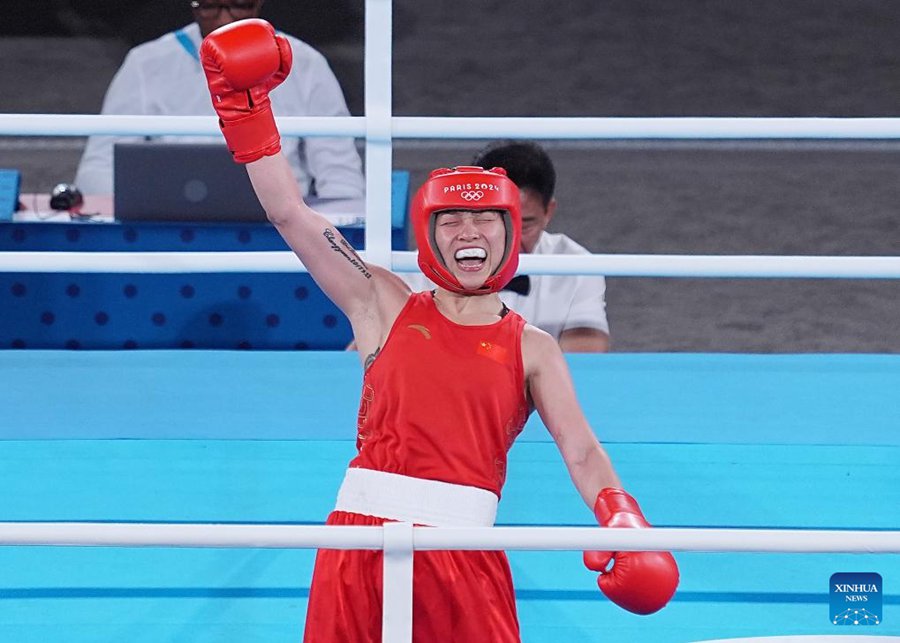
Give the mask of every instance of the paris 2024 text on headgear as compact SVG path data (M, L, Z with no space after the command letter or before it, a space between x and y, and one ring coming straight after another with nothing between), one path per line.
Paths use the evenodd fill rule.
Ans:
M518 258L521 235L521 218L519 189L506 175L506 171L498 167L488 170L474 166L460 166L453 168L442 168L431 171L428 179L416 193L411 206L410 216L418 247L418 264L425 275L435 283L448 290L459 293L482 294L498 291L512 279L518 266ZM476 291L466 289L449 270L436 246L434 234L435 214L451 210L482 211L497 211L502 214L506 230L506 246L503 258L498 267Z

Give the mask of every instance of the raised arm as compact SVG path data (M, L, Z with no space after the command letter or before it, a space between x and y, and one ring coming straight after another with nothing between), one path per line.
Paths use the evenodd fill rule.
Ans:
M371 267L364 262L337 229L325 217L308 207L302 198L287 160L281 153L247 163L247 170L258 198L270 220L325 293L350 319L375 305L376 282L385 278L378 266Z
M623 490L608 456L595 437L578 403L569 371L560 349L551 336L531 326L527 326L523 335L523 356L529 392L536 408L559 448L574 483L602 527L649 528L650 524L645 519L635 499ZM665 606L676 590L679 578L678 568L672 554L665 552L584 552L584 563L589 569L599 572L598 586L609 599L625 609L640 614L650 614Z
M290 71L292 59L290 45L284 37L276 35L271 25L263 20L251 19L235 22L216 30L203 40L200 55L212 99L226 143L236 162L245 163L255 191L269 218L326 294L349 318L362 347L371 338L376 347L392 321L391 313L400 309L408 291L399 279L382 269L366 265L335 227L324 217L310 208L304 201L286 160L281 153L280 137L271 108L268 93L283 81Z

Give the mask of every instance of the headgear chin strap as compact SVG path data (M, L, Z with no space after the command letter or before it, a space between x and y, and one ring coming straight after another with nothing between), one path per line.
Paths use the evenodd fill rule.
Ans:
M512 279L517 268L521 234L520 196L518 187L507 177L504 169L497 167L487 170L474 166L459 166L454 168L441 168L432 171L427 181L419 188L411 204L410 216L418 247L418 264L425 275L435 283L452 292L474 294L484 294L498 291ZM434 233L436 213L451 210L480 211L501 211L506 229L506 246L503 258L498 267L478 289L466 289L450 271L435 244Z

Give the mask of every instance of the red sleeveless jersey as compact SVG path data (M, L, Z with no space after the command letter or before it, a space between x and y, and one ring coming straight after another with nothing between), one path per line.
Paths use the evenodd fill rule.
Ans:
M365 375L358 420L357 454L350 466L477 487L494 492L499 497L505 479L507 452L522 429L528 414L520 341L525 321L512 310L499 321L488 325L468 326L453 323L438 311L431 292L413 293L395 322L380 353Z

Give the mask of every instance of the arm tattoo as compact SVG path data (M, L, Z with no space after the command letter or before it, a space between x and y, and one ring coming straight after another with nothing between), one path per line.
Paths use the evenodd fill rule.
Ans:
M364 371L368 371L371 366L380 353L382 347L378 347L375 351L366 357L364 364Z
M365 264L352 247L345 239L341 238L339 242L336 241L336 233L330 228L326 228L323 235L331 246L332 250L341 254L369 280L372 276Z

